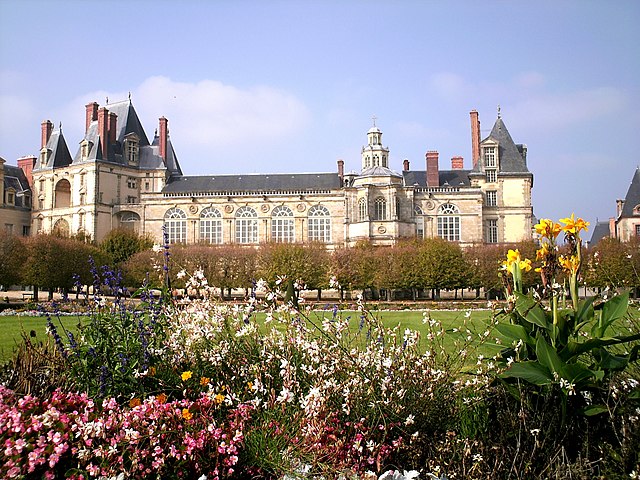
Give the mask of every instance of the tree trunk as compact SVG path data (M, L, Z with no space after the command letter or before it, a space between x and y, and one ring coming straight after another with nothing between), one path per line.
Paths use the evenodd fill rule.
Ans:
M322 299L322 292L321 288L318 288L317 291L317 301L321 301Z
M34 302L38 302L38 297L39 291L38 286L33 285L33 298Z

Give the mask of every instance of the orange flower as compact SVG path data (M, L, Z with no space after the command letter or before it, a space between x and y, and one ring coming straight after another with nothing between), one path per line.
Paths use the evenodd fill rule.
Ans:
M217 404L221 404L224 401L225 397L225 396L221 394L217 394L214 398L214 402Z
M160 403L165 403L167 400L167 395L163 393L160 393L156 398L157 402Z
M534 226L536 232L540 235L549 239L555 239L558 235L562 229L560 224L556 223L549 219L541 219L538 224Z
M574 213L572 213L571 217L560 219L560 223L561 222L565 224L565 226L561 228L566 232L576 235L582 230L588 231L589 222L585 222L582 218L575 219Z
M189 410L188 408L184 408L183 410L182 408L182 416L185 420L189 420L192 419L193 415L192 414Z
M200 381L200 385L203 386L207 386L210 382L210 378L206 377L201 377Z
M141 403L140 399L136 397L137 398L132 398L129 402L130 407L133 408L141 405Z

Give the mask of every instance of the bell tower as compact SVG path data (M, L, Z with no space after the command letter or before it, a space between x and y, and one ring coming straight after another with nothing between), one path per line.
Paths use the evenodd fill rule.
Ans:
M388 168L389 156L389 149L382 144L382 132L376 125L377 118L373 115L373 125L367 133L367 145L362 148L361 157L362 167L362 171L375 167L381 167Z

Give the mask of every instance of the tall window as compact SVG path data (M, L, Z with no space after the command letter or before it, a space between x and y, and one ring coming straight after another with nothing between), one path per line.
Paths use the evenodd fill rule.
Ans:
M215 244L221 244L223 239L222 234L222 215L216 208L208 207L203 209L200 216L200 241Z
M486 206L493 207L497 206L497 191L487 191L486 194Z
M492 170L486 170L486 182L491 183L495 183L497 180L497 171L494 169L490 169Z
M15 205L15 191L12 189L10 189L6 191L6 201L7 205L11 205L11 206Z
M487 234L486 239L487 243L498 243L498 229L497 220L495 219L490 219L487 223Z
M138 142L132 138L128 138L125 143L125 152L127 160L129 164L136 164L138 161Z
M169 243L186 243L187 237L187 224L186 215L184 211L176 207L170 209L165 213L164 220L164 224L168 238Z
M485 163L485 167L490 168L494 168L497 166L496 159L496 147L485 147L484 150Z
M271 231L271 239L276 242L290 243L294 242L294 222L293 213L291 209L285 206L277 206L272 210Z
M365 198L360 198L358 202L359 221L366 221L368 220L367 213L367 202Z
M258 226L257 213L253 208L246 206L237 209L235 224L235 235L236 243L246 244L249 243L258 243Z
M374 201L374 220L386 220L387 216L386 214L387 208L387 204L386 200L382 197L377 197Z
M424 213L420 207L416 205L414 208L415 221L416 227L416 237L420 239L424 239Z
M55 208L65 208L70 206L71 196L71 188L70 183L67 179L62 179L56 184L55 191Z
M328 209L320 204L310 207L308 217L308 237L309 241L314 241L328 243L331 241L331 222L330 213Z
M137 213L124 211L119 214L119 227L131 231L137 232L139 229L140 216Z
M454 204L444 204L438 209L437 226L437 233L440 238L451 241L460 241L460 223L459 210Z
M635 233L636 237L640 238L640 224L636 225L635 226Z

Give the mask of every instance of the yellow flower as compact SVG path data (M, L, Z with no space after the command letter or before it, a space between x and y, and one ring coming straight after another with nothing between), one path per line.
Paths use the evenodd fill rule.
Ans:
M186 381L190 379L192 376L192 372L190 371L186 371L181 374L182 381Z
M200 381L200 385L203 386L205 386L209 384L210 380L210 378L206 377L201 377Z
M190 420L193 416L191 412L190 412L188 408L184 408L183 410L182 408L182 417L186 420Z
M527 259L523 259L525 260L521 260L518 264L520 269L523 271L527 272L531 270L532 268L531 260Z
M573 255L569 257L563 255L559 257L558 261L565 271L571 274L577 272L579 265L579 261L577 257Z
M574 213L572 213L571 217L560 219L560 223L561 222L565 224L565 226L561 228L566 232L576 235L582 230L588 231L589 222L585 222L582 218L575 219Z
M521 261L521 258L520 253L518 249L515 250L509 249L507 255L507 260L502 264L505 265L509 270L513 264Z
M542 260L546 258L549 254L550 250L549 249L549 243L545 242L543 243L542 243L540 248L536 251L536 260Z
M541 219L538 224L534 226L536 232L540 235L549 239L555 239L558 235L562 229L560 224L556 223L549 219Z
M214 401L216 404L220 404L224 401L225 397L225 396L219 393L214 397Z

